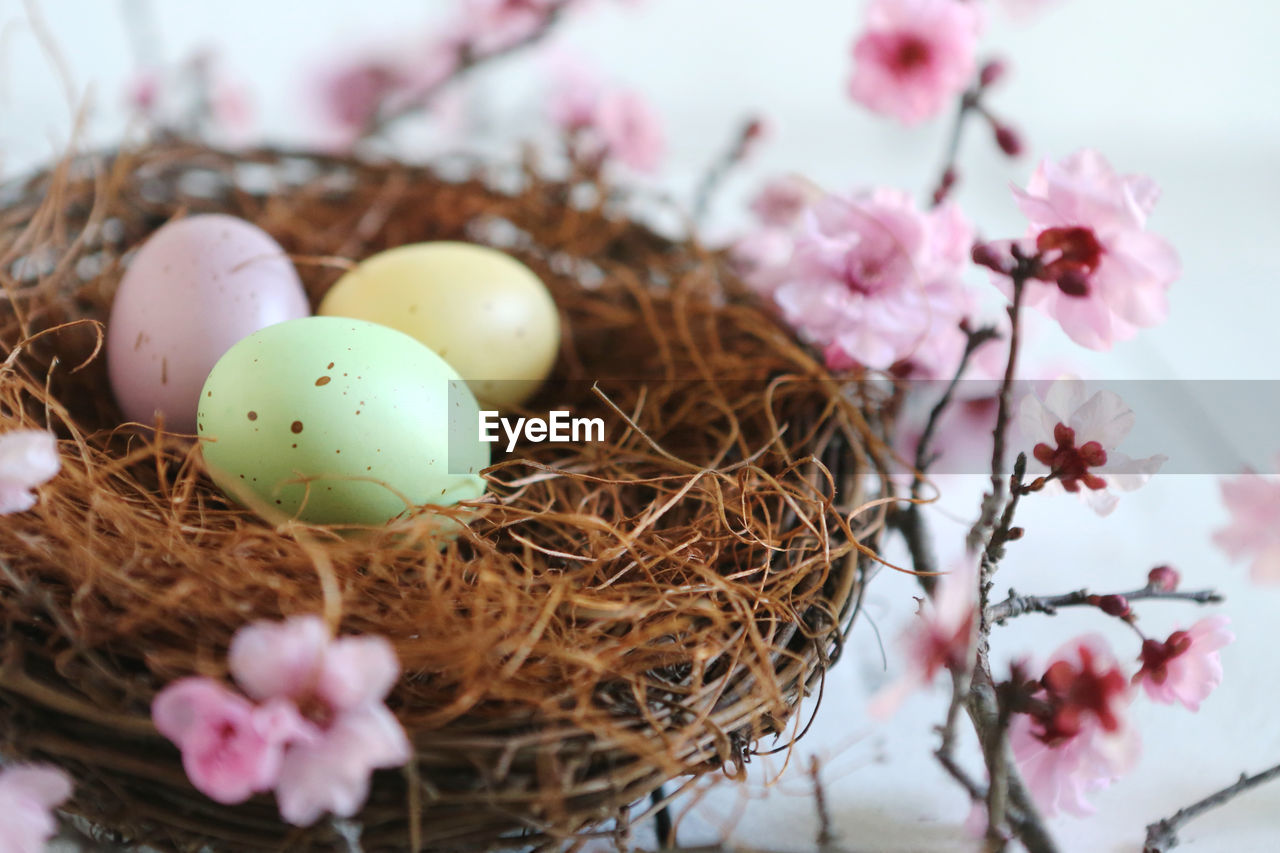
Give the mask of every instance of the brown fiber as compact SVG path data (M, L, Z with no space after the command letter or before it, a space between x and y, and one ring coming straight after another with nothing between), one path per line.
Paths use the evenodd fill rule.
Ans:
M665 781L740 766L754 751L785 747L804 726L819 682L856 614L863 570L883 522L883 506L862 497L880 452L867 422L880 408L864 385L837 382L772 319L745 299L719 257L691 243L669 241L601 204L599 187L568 188L524 172L484 177L465 163L449 172L263 150L230 154L179 141L75 160L0 191L0 430L49 427L59 435L64 467L30 512L0 518L0 752L64 765L78 781L73 809L120 840L167 849L343 849L334 824L298 829L281 824L269 795L235 807L218 806L189 787L176 750L149 724L149 701L164 683L196 672L223 679L228 639L245 621L319 611L339 632L384 634L395 644L405 671L388 702L416 745L417 761L406 770L379 772L360 822L365 850L460 849L561 843L614 817ZM357 536L263 520L230 504L210 485L193 439L120 424L96 343L128 252L171 217L201 211L225 211L262 225L294 256L314 303L350 263L386 247L436 238L498 243L545 277L561 308L567 334L555 378L530 409L570 408L608 423L605 444L529 445L489 469L490 491L459 538L439 550L430 544L430 512Z

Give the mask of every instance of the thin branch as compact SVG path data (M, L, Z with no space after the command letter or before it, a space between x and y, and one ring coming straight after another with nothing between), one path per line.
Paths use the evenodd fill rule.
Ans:
M966 336L966 344L954 374L943 394L931 410L917 445L914 464L916 469L910 492L913 501L921 501L925 474L937 457L932 451L932 443L940 421L952 402L960 382L967 370L973 354L983 345L999 337L997 330L990 325L974 330L961 326ZM920 504L913 502L892 515L891 522L902 535L908 547L914 569L922 573L918 580L926 592L932 592L938 568L931 544L927 525Z
M1053 615L1059 608L1077 606L1096 606L1096 596L1085 589L1057 595L1045 596L1019 595L1011 588L1006 599L987 608L986 620L990 623L1003 623L1008 620L1029 613L1041 613ZM1198 604L1216 604L1225 600L1221 594L1211 589L1192 591L1167 591L1151 585L1119 595L1131 602L1138 600L1173 600L1186 601Z
M733 168L743 161L751 147L752 143L760 137L763 126L760 119L752 118L744 121L733 137L729 146L717 156L705 173L695 192L692 213L693 222L700 225L705 223L713 200Z
M993 524L1004 500L1006 468L1006 444L1011 415L1011 399L1019 352L1020 336L1020 315L1024 292L1032 271L1030 262L1020 261L1010 273L1013 295L1008 311L1011 323L1009 342L1009 355L999 394L996 421L993 431L993 447L991 463L991 488L983 500L980 517L969 533L968 545L971 550L977 547Z
M934 206L940 205L949 195L957 180L956 166L964 130L980 99L980 89L977 82L961 94L949 137L943 164L937 181L931 195L931 201Z
M1210 795L1199 801L1181 809L1172 816L1148 825L1144 849L1144 853L1163 853L1179 844L1177 833L1188 822L1211 810L1227 803L1241 794L1280 776L1280 765L1276 765L1253 776L1242 774L1235 783Z
M496 59L512 54L543 41L555 27L574 0L562 0L547 8L544 18L539 26L518 40L501 48L478 54L467 44L458 45L457 64L449 75L415 92L412 96L390 108L378 110L360 135L362 139L380 134L393 124L417 112L443 90L467 75L471 71Z

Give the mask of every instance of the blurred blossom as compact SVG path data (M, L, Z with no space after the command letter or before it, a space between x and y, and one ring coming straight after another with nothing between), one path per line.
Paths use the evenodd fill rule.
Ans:
M16 764L0 769L0 850L4 853L39 853L46 849L46 844L57 832L57 820L53 811L70 797L73 790L71 779L64 771L48 765Z
M1040 253L1044 265L1040 278L1057 286L1034 282L1026 284L1025 303L1051 315L1075 342L1090 349L1107 350L1116 341L1135 337L1138 328L1156 326L1167 318L1168 308L1166 291L1182 270L1177 254L1164 239L1146 230L1146 221L1160 193L1156 184L1144 176L1117 174L1098 152L1085 149L1060 162L1043 161L1032 176L1026 190L1013 190L1018 204L1030 221L1029 237L1022 249L1027 254ZM1009 295L1012 287L1007 276L996 274L994 282Z
M1042 398L1033 392L1024 396L1019 406L1019 427L1027 443L1033 443L1034 459L1049 470L1067 491L1077 493L1100 515L1108 515L1115 507L1119 498L1109 490L1131 491L1145 484L1167 459L1163 454L1135 460L1115 450L1133 428L1137 416L1119 396L1109 391L1100 391L1087 398L1084 383L1077 379L1061 379L1052 383Z
M1086 795L1107 786L1134 767L1140 751L1140 737L1125 717L1132 697L1127 680L1105 642L1094 634L1070 640L1053 655L1032 696L1040 705L1035 712L1014 714L1010 728L1010 743L1017 763L1035 801L1049 817L1063 811L1082 817L1095 811Z
M982 25L982 14L978 3L953 0L873 0L869 7L866 28L852 47L855 66L848 86L851 97L873 111L894 117L909 124L931 118L948 106L969 84L975 72L975 52Z
M661 118L646 98L637 92L608 85L597 71L584 63L562 56L554 60L547 110L552 121L572 136L580 153L609 159L622 164L637 172L651 173L657 170L666 151L666 140Z
M911 692L931 685L941 670L960 670L967 666L973 641L977 606L976 568L972 558L968 558L939 578L933 596L921 602L919 613L904 632L903 643L907 657L907 672L896 682L879 691L872 699L869 710L874 717L888 718Z
M1280 478L1260 475L1250 469L1240 476L1221 479L1219 484L1222 498L1231 517L1227 525L1214 532L1213 541L1234 561L1248 560L1250 564L1250 575L1253 581L1261 583L1280 583ZM1280 471L1280 458L1276 465Z
M816 185L797 175L787 175L769 181L757 194L750 203L750 210L763 225L776 228L789 228L798 224L803 214L811 204L821 198L822 192Z
M772 294L783 315L806 341L824 350L832 367L847 362L882 371L896 366L919 378L943 378L953 373L965 341L958 324L972 310L972 296L961 280L971 238L970 228L955 206L946 204L927 212L920 211L907 193L891 189L880 189L850 197L829 195L810 206L790 259L777 271L765 271L779 283Z
M61 468L56 439L51 433L42 430L17 429L0 435L0 515L26 511L36 504L35 489L54 477Z
M542 28L557 6L566 5L560 0L462 0L460 18L457 24L459 37L475 55L482 56L507 49L527 39Z
M247 141L253 129L254 113L249 87L225 71L217 54L213 50L199 49L174 66L141 68L125 85L124 98L127 108L150 125L163 129L235 143Z
M1143 667L1134 675L1134 683L1140 683L1151 700L1166 704L1180 702L1191 711L1197 711L1201 703L1222 682L1223 672L1219 650L1234 641L1235 637L1228 629L1229 617L1220 615L1201 619L1186 630L1175 631L1164 641L1149 639L1143 642L1140 659Z

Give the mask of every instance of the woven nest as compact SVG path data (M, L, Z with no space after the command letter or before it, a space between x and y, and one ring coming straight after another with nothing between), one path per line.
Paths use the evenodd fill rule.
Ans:
M75 776L78 791L70 808L115 842L181 850L335 849L343 828L327 822L303 830L282 823L269 795L232 808L206 799L186 781L178 751L150 724L149 703L162 685L194 673L225 679L224 656L233 632L250 620L321 612L338 633L384 634L395 646L405 671L388 702L415 745L416 759L405 769L379 772L359 821L364 850L474 849L561 844L613 819L625 832L628 808L668 781L739 768L758 750L784 749L802 728L801 699L813 695L856 615L863 570L883 522L883 505L864 502L863 487L881 451L870 426L880 411L864 384L835 381L789 333L746 299L720 259L691 242L670 241L608 209L604 188L549 182L524 169L499 181L481 174L266 151L227 153L170 141L135 151L68 160L0 194L0 429L50 428L59 436L63 467L32 510L0 519L0 751L13 758L53 761ZM175 215L223 211L260 224L294 257L314 305L352 260L395 245L440 238L497 243L541 274L558 301L566 334L554 379L529 408L567 408L610 424L605 444L529 445L487 470L491 488L460 537L438 549L421 545L438 528L420 515L359 537L291 524L275 527L229 502L211 485L194 439L121 424L97 344L128 253Z

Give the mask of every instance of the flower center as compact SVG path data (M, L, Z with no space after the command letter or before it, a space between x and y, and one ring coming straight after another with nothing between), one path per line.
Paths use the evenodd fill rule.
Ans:
M1080 226L1049 228L1039 234L1036 241L1037 249L1049 259L1044 263L1042 279L1056 282L1065 295L1080 297L1086 296L1089 291L1089 278L1097 269L1105 250L1092 229Z
M1047 443L1039 443L1033 449L1034 458L1049 468L1052 476L1060 480L1067 491L1078 492L1082 484L1092 490L1100 490L1106 487L1105 480L1088 470L1092 467L1097 467L1106 464L1108 454L1098 441L1090 441L1076 448L1074 429L1060 423L1054 427L1054 437L1058 447L1052 449Z
M898 72L904 74L915 71L928 64L931 57L931 49L929 44L918 36L908 34L901 36L892 57L892 67Z

